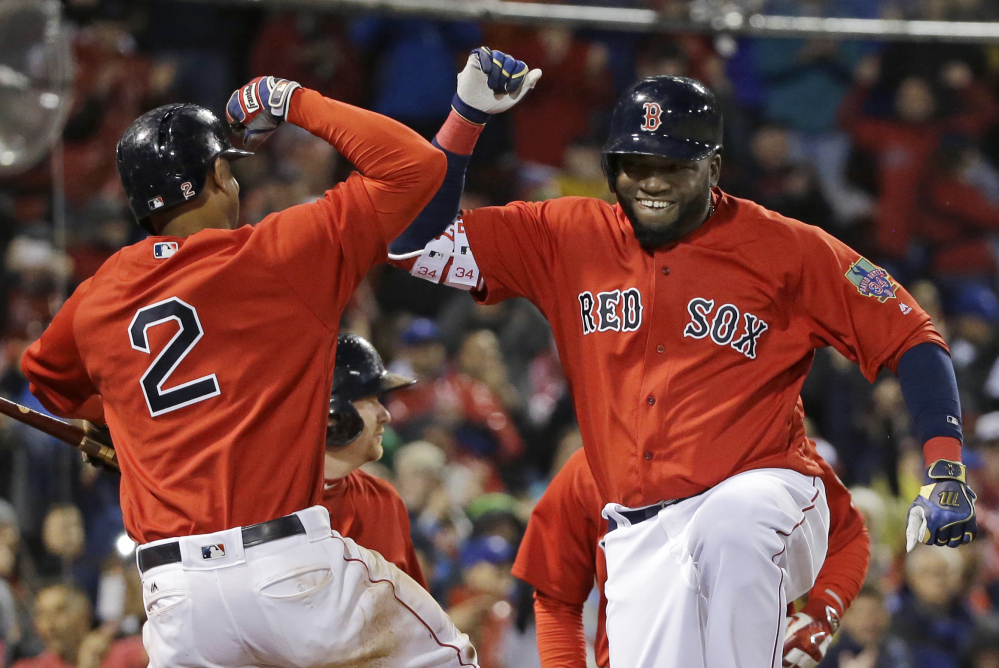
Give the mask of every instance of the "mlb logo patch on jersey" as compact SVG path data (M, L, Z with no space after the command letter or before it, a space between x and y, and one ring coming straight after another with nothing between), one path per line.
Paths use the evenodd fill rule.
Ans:
M156 209L160 208L164 206L164 202L162 197L155 197L155 198L148 200L147 204L150 209Z
M159 259L165 259L170 257L177 252L179 247L177 242L156 242L153 248L154 254L154 258Z
M203 559L208 560L222 558L226 556L224 544L216 544L212 545L204 546L201 548Z
M848 280L855 285L860 294L876 298L881 304L896 297L895 291L898 286L891 277L888 272L872 263L862 256L855 262L851 264L849 269L845 275Z

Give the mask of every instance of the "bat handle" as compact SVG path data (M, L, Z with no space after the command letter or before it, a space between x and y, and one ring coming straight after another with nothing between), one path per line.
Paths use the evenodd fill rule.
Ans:
M77 448L92 458L101 460L116 470L120 470L114 448L108 446L95 440L84 434Z

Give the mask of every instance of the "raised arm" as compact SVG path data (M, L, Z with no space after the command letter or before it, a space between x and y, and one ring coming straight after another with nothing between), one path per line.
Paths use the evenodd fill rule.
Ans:
M443 154L410 129L387 117L327 98L312 90L301 88L297 83L262 76L233 93L227 106L227 116L234 131L242 133L245 145L252 150L261 144L285 119L329 143L359 170L363 187L369 197L378 224L387 240L394 239L431 199L443 180L446 164Z
M498 51L482 47L471 52L465 67L458 77L457 91L452 102L452 111L433 141L433 145L441 149L447 158L448 166L444 182L431 201L391 246L390 262L411 272L416 276L438 283L448 272L449 266L448 257L456 251L455 233L449 227L459 214L459 205L464 186L465 172L478 137L490 116L511 108L533 87L541 76L541 70L530 70L526 64ZM475 287L471 284L462 287Z

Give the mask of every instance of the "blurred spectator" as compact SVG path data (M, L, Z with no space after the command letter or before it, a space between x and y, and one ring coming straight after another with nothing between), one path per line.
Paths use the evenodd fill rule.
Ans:
M368 57L371 63L371 100L368 108L407 124L428 138L435 134L449 113L451 100L455 92L455 76L464 65L470 49L480 45L482 33L475 24L460 22L453 23L414 19L394 19L378 17L365 17L356 20L350 27L350 36L359 49Z
M45 549L61 563L61 574L64 579L71 580L72 576L71 572L73 563L84 554L86 539L82 513L76 505L68 504L52 506L45 518L43 525L42 536Z
M912 652L915 667L923 668L958 668L962 649L970 639L974 624L972 614L960 597L963 571L965 560L961 551L918 545L906 558L905 571L906 587L900 594L892 616L890 632L906 643Z
M962 668L999 668L999 618L993 615L977 618L970 643L964 653L964 660L961 664Z
M143 668L149 663L142 646L141 639L137 636L115 641L113 627L104 627L92 631L90 606L86 596L80 591L70 586L60 584L41 589L35 600L35 624L38 632L45 644L45 652L34 658L20 660L14 664L14 668Z
M975 281L956 284L950 299L951 315L951 338L949 345L959 387L963 413L974 415L999 405L999 369L996 365L996 359L999 354L999 343L996 336L995 326L999 321L999 299L987 284Z
M352 104L360 103L365 87L365 78L360 59L347 35L341 19L317 13L282 13L268 17L260 29L254 41L250 58L250 71L252 76L274 76L298 82L304 87L315 90L327 97Z
M609 189L607 179L602 168L602 146L598 142L579 140L575 140L565 150L562 170L554 173L548 181L543 183L534 191L528 194L528 199L538 201L567 196L591 197L613 202L615 198Z
M889 620L882 592L874 586L866 585L843 616L840 632L819 668L922 668L922 664L916 664L909 649L903 641L887 633Z
M515 153L523 161L556 169L563 165L567 147L577 138L591 136L594 126L594 115L611 103L612 78L607 68L607 51L603 45L580 39L567 29L556 27L547 27L532 31L528 37L511 47L511 53L543 71L545 83L535 88L513 111Z
M458 352L466 333L475 330L487 329L496 335L503 361L507 368L510 381L522 396L530 396L530 367L535 357L546 349L551 339L550 326L534 305L524 299L512 299L493 305L478 304L466 292L452 298L440 312L438 321L448 353L453 355Z
M0 665L7 665L8 657L4 655L11 650L19 643L21 636L18 610L10 583L13 574L19 546L20 534L14 507L7 501L0 499Z
M469 635L477 651L482 668L504 668L504 636L511 629L513 608L509 600L513 593L515 581L510 573L516 550L503 536L490 535L468 540L461 553L462 583L451 591L448 613L458 628Z
M848 139L837 127L835 113L849 87L851 74L870 46L855 40L837 41L819 36L807 40L779 38L757 40L753 46L757 74L763 83L765 119L790 128L789 147L796 159L814 165L822 192L838 222L845 224L867 215L871 208L870 198L846 181L846 164L850 148ZM840 16L873 17L876 12L872 3L861 0L834 2L823 0L800 2L793 0L772 0L767 3L767 12L784 15L836 17Z
M462 343L458 356L458 371L482 383L498 398L508 412L514 413L522 409L522 401L520 395L510 382L508 371L501 356L498 337L491 330L484 329L470 332Z
M831 222L831 212L821 192L813 169L807 164L793 161L790 154L790 137L787 128L777 125L763 125L754 132L751 139L752 167L743 171L743 182L732 194L750 199L767 208L786 216L828 229Z
M996 273L997 264L993 248L999 228L999 175L986 161L976 146L965 141L945 141L930 162L925 185L920 191L918 237L932 250L931 269L939 277L969 276L987 278Z
M392 366L418 379L419 383L406 393L398 393L390 398L388 407L393 416L392 425L406 440L424 438L438 443L454 456L469 456L494 466L512 461L523 452L523 443L501 401L482 383L448 368L440 328L431 320L418 318L402 333L402 345Z
M864 104L879 76L879 62L869 57L859 65L856 72L856 85L839 108L839 121L860 147L876 156L879 170L879 200L876 212L876 241L879 251L890 259L903 260L910 251L921 186L928 162L946 135L955 134L974 139L983 135L999 118L999 106L991 92L982 84L975 81L968 66L959 62L950 63L939 74L945 91L962 103L959 112L948 116L942 115L933 82L925 77L911 76L901 81L894 91L892 113L889 117L877 118L864 111Z

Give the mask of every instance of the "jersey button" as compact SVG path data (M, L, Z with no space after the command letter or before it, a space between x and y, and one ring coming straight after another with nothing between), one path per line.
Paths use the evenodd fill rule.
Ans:
M657 352L661 354L665 352L665 346L661 344L657 346Z
M647 398L647 402L649 405L653 405L656 403L656 399L653 395L649 395Z
M668 275L670 274L670 270L669 267L664 267L666 266L662 267L661 271L663 275Z
M645 451L644 456L645 460L650 460L654 457L651 451Z

